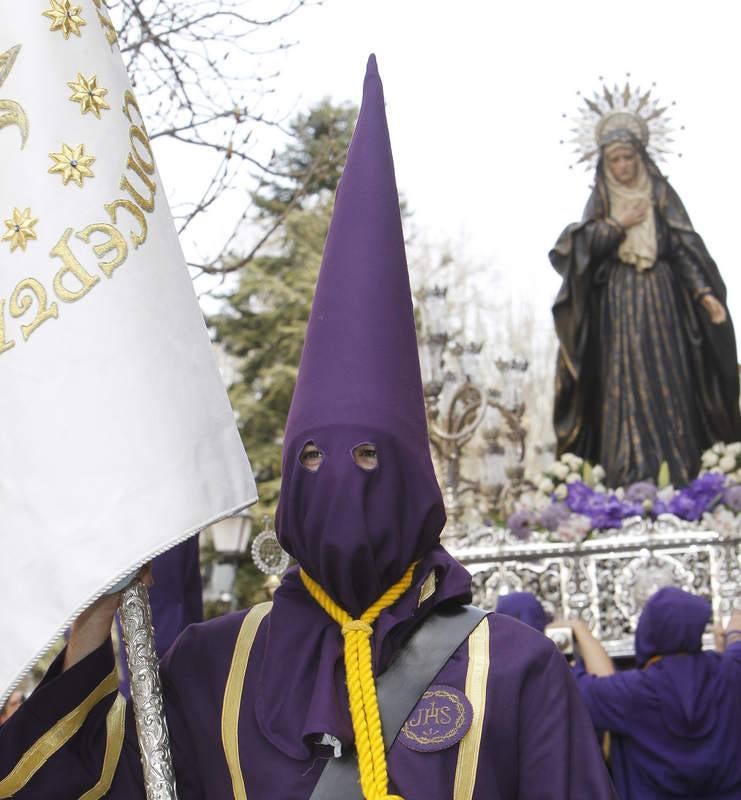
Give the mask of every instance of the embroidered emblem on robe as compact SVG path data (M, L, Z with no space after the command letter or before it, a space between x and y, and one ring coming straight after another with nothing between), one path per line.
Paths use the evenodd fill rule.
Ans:
M428 688L400 731L400 741L410 749L422 752L432 752L442 750L452 746L461 740L471 727L473 716L472 705L462 691L447 685L437 684Z

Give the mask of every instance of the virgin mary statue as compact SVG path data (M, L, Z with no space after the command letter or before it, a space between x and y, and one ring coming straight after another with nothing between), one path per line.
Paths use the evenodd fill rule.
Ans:
M739 413L739 381L734 331L726 304L726 290L717 267L694 228L679 197L657 167L648 149L651 106L635 101L627 86L622 96L605 92L610 101L604 111L589 100L596 146L592 152L597 159L595 183L581 222L566 227L548 257L563 281L552 310L560 346L557 359L554 418L559 454L573 452L606 469L608 485L613 487L656 477L665 462L675 485L684 485L698 473L701 452L716 442L741 441L741 417Z

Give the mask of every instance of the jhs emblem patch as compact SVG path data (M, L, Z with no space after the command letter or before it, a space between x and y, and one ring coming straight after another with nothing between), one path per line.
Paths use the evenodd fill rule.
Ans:
M459 742L471 727L473 713L472 706L462 691L446 685L432 685L424 694L412 713L406 721L400 732L401 742L409 748L421 752L431 752L445 749Z

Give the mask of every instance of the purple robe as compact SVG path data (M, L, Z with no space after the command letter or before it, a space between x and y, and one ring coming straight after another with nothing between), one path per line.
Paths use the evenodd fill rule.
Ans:
M563 657L549 640L509 617L492 613L489 617L490 649L482 738L472 800L605 800L614 796L585 710ZM162 673L180 800L231 800L234 796L221 737L221 718L226 683L238 631L247 612L240 612L187 628L162 662ZM239 754L249 800L307 800L332 750L317 744L307 759L292 759L276 748L260 733L255 713L260 674L269 631L265 620L253 644L239 710ZM10 772L25 751L63 716L78 706L115 666L110 641L61 675L62 655L55 661L42 683L12 719L0 729L0 781ZM100 776L105 746L105 718L115 696L111 694L92 708L82 727L15 796L19 800L74 800L90 789ZM409 800L448 800L452 797L459 743L438 752L419 752L409 749L397 738L389 753L390 790ZM120 800L144 799L132 714L129 708L125 743L109 798ZM464 643L444 667L434 681L465 691L468 654Z
M613 777L622 800L654 800L685 799L728 800L741 797L741 643L735 643L723 654L701 651L702 633L712 612L707 601L672 587L661 590L650 599L642 613L636 633L636 660L641 667L601 678L588 674L579 662L573 671L595 726L611 732Z

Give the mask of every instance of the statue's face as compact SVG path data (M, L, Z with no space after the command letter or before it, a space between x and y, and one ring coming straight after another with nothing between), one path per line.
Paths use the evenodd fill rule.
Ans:
M621 145L610 149L605 158L607 166L614 178L620 183L628 186L633 184L638 176L639 156L636 150L631 145Z

